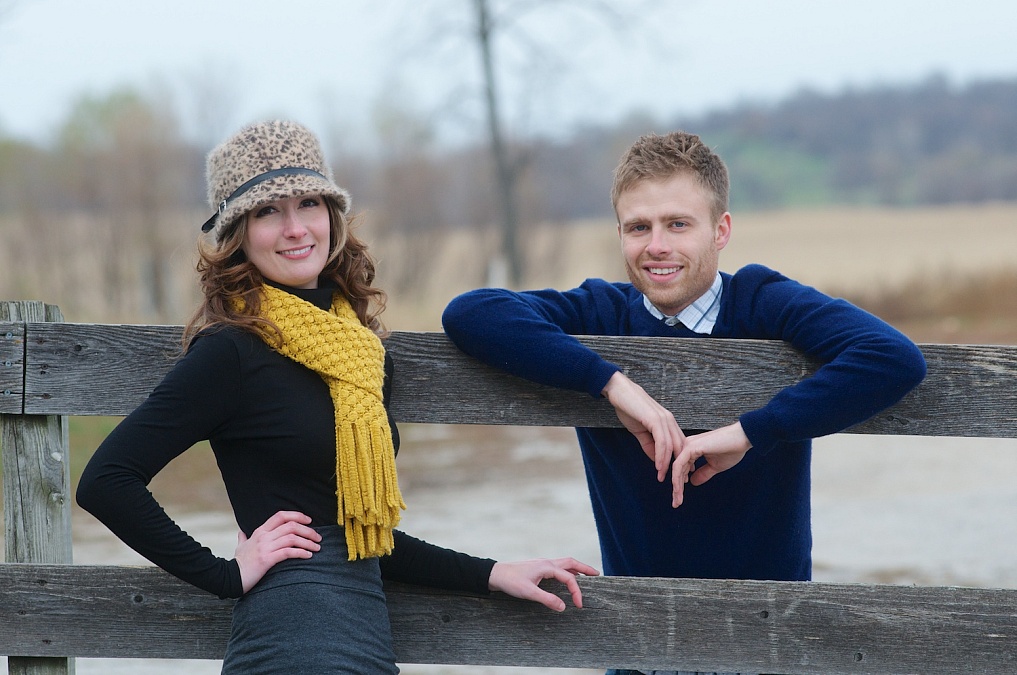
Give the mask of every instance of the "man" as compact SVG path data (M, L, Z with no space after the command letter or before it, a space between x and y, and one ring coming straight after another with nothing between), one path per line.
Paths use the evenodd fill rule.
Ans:
M925 377L925 362L916 345L886 323L843 300L834 299L760 265L749 265L733 274L719 272L719 255L730 239L733 224L728 209L728 175L724 162L693 133L642 136L626 153L615 171L612 195L624 263L631 284L591 279L571 291L479 289L454 298L443 314L443 325L450 339L464 352L512 374L541 383L607 397L625 429L577 428L606 575L781 580L811 579L810 466L812 438L841 431L894 404ZM811 377L776 394L767 404L718 429L681 431L673 415L618 369L572 337L583 334L783 340L824 363Z

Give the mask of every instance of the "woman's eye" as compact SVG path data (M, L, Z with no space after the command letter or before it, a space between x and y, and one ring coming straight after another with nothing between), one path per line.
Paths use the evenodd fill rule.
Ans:
M255 211L255 217L261 218L271 214L276 210L273 206L265 206Z
M301 201L301 207L314 207L319 205L319 200L315 198L306 198Z

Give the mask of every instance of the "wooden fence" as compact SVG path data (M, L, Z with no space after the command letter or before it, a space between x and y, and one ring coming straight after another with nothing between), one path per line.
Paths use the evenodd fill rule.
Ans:
M386 585L399 662L574 668L686 669L779 673L1017 673L1017 590L820 583L600 577L581 579L585 608L560 614L498 594L482 597L393 584ZM56 308L38 303L0 303L0 416L7 562L0 564L0 654L8 655L10 673L67 673L75 657L222 658L232 606L151 567L75 566L71 564L69 451L64 415L125 415L141 401L171 365L178 348L180 326L62 324ZM392 409L398 422L617 427L617 421L607 401L542 387L496 372L459 353L440 333L393 332L386 345L396 362ZM813 371L815 365L781 343L751 340L583 338L674 411L683 427L708 428L723 424ZM1017 437L1017 346L922 345L929 367L928 379L900 403L849 432L967 437ZM547 586L565 597L561 585Z

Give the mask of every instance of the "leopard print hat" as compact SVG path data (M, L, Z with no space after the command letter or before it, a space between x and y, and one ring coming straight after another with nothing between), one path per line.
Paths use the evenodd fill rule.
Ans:
M252 209L270 201L309 194L317 194L334 198L343 214L349 213L350 195L335 183L332 172L326 164L319 140L307 127L291 121L269 121L248 125L211 151L207 158L206 175L209 206L216 212L202 225L202 232L214 231L215 240L219 242L236 220Z

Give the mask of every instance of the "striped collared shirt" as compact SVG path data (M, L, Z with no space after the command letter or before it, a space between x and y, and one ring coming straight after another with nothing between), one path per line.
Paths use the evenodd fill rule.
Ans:
M643 299L644 306L655 317L664 321L670 326L680 323L694 332L701 334L711 334L719 314L720 300L722 292L722 279L719 271L709 290L686 308L674 316L666 316L656 308L644 294Z

